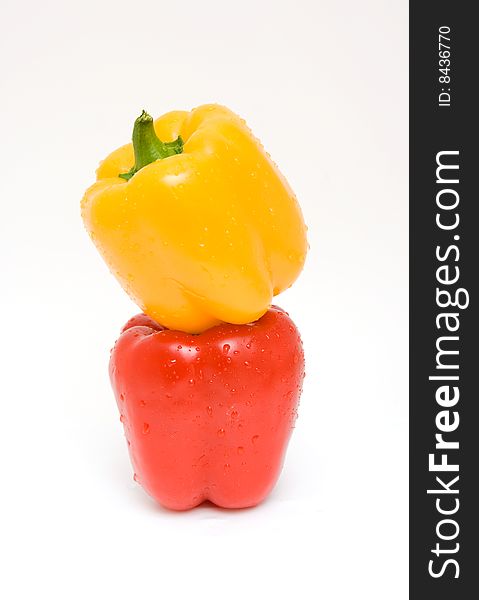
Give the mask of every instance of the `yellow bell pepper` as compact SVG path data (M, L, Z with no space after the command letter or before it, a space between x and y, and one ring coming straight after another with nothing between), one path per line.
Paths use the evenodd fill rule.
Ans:
M302 269L307 251L306 230L300 208L292 191L274 163L242 119L226 108L218 105L205 105L190 111L169 112L155 121L144 112L135 122L133 141L110 154L98 167L96 183L88 189L82 201L82 216L89 234L112 272L135 303L152 318L168 328L198 333L221 322L241 324L255 321L267 311L274 295L291 286Z

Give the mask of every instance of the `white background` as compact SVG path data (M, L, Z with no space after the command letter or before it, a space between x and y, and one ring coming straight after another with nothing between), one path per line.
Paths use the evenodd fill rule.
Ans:
M3 551L0 595L6 599L204 598L403 599L407 597L407 8L406 0L186 1L2 1L0 17L1 127L0 149L2 353L0 543ZM265 504L251 510L229 512L207 507L184 513L171 513L155 505L133 481L123 434L107 376L108 352L121 326L136 310L103 264L82 227L78 205L100 159L130 138L133 120L144 107L156 116L171 109L188 109L211 100L227 105L245 118L295 188L309 226L310 253L302 277L276 301L290 312L303 334L307 360L307 376L297 424L279 484Z

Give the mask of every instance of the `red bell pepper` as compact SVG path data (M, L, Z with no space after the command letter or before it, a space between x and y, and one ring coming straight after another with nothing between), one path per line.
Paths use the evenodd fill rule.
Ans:
M166 329L144 314L136 315L125 326L111 354L110 375L127 440L136 479L152 497L167 508L180 510L189 509L208 500L221 507L234 508L254 506L263 500L273 487L280 473L285 452L295 422L304 373L304 356L299 332L287 314L278 307L273 307L255 323L243 325L221 324L196 335Z

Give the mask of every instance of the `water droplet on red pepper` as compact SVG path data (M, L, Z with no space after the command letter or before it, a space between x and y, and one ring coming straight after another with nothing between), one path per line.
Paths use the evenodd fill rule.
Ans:
M144 423L143 425L143 429L142 430L143 434L148 434L150 431L150 427L148 423Z

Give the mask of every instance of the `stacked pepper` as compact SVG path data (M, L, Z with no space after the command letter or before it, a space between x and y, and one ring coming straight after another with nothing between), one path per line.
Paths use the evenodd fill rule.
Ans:
M111 354L110 374L137 481L164 506L175 509L189 509L208 499L219 506L234 508L256 505L268 494L277 479L294 422L304 374L304 360L300 336L294 324L283 310L271 306L272 298L293 284L303 266L307 249L306 229L297 200L280 172L241 118L223 106L205 105L191 111L170 112L155 121L145 112L135 121L132 142L110 154L99 166L96 183L87 190L82 202L82 216L88 232L112 272L142 312L126 324Z

